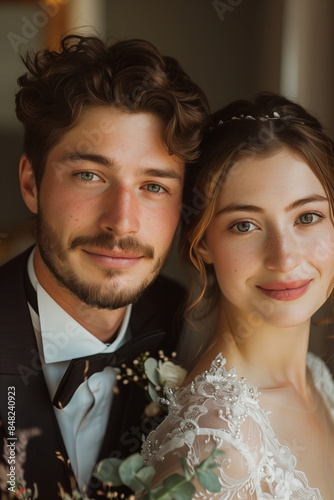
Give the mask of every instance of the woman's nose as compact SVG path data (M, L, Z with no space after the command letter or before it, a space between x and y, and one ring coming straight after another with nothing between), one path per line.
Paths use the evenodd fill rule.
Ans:
M287 230L283 230L277 231L277 230L268 237L265 262L268 269L276 270L282 273L287 273L295 269L301 262L302 257L299 245L294 236Z

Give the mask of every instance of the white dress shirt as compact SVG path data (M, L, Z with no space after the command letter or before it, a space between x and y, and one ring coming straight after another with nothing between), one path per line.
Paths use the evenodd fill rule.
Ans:
M110 344L104 344L77 322L57 304L38 282L34 269L33 260L34 250L28 259L28 274L32 284L36 291L39 311L39 317L29 305L29 307L35 332L45 380L52 400L60 382L69 364L72 359L92 354L113 352L127 340L126 333L131 313L132 305L127 307L123 322L116 340ZM62 409L54 408L56 416L73 471L76 477L81 490L88 482L96 462L99 450L106 430L109 413L113 397L113 390L116 382L117 368L106 367L103 372L95 373L80 385L68 405Z

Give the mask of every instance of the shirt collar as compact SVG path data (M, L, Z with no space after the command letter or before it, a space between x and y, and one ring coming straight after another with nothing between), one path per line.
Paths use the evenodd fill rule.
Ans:
M127 306L125 316L118 335L114 342L110 344L106 344L102 342L76 321L63 309L58 305L39 283L34 270L33 260L34 256L34 250L28 259L28 274L32 284L37 293L42 344L45 363L53 363L71 360L71 359L103 352L113 352L127 340L127 335L128 325L132 309L132 305Z

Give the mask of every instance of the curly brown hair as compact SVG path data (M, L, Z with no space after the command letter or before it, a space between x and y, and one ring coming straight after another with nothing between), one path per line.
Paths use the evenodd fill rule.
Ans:
M46 160L49 152L66 132L78 122L82 113L90 106L111 105L127 112L149 112L159 117L164 125L163 140L170 154L174 154L187 162L193 161L198 155L198 148L202 135L202 129L207 120L209 109L207 100L202 90L193 83L174 58L162 55L150 42L139 39L121 41L109 46L95 36L67 35L61 42L59 51L43 50L26 56L23 60L28 72L18 78L19 90L16 95L16 115L25 126L24 150L33 167L38 188L43 176Z

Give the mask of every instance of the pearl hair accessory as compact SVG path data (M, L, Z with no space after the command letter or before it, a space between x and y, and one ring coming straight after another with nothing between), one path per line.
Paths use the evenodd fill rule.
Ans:
M285 119L290 119L292 115L287 115L283 117L281 117L279 113L275 111L274 111L272 116L266 115L264 116L254 117L251 115L244 115L234 116L230 119L225 121L221 120L219 120L218 125L221 125L225 123L230 122L234 120L252 120L257 121L255 120L264 121L272 120Z
M267 115L256 117L255 117L251 115L243 115L243 114L236 116L224 121L223 120L219 120L217 124L214 126L209 127L210 132L216 128L216 127L233 121L238 121L249 120L258 121L281 120L289 120L293 119L298 121L299 119L298 118L291 115L288 115L282 116L276 111L274 111L272 115L272 116ZM300 121L300 123L304 125L304 121Z

